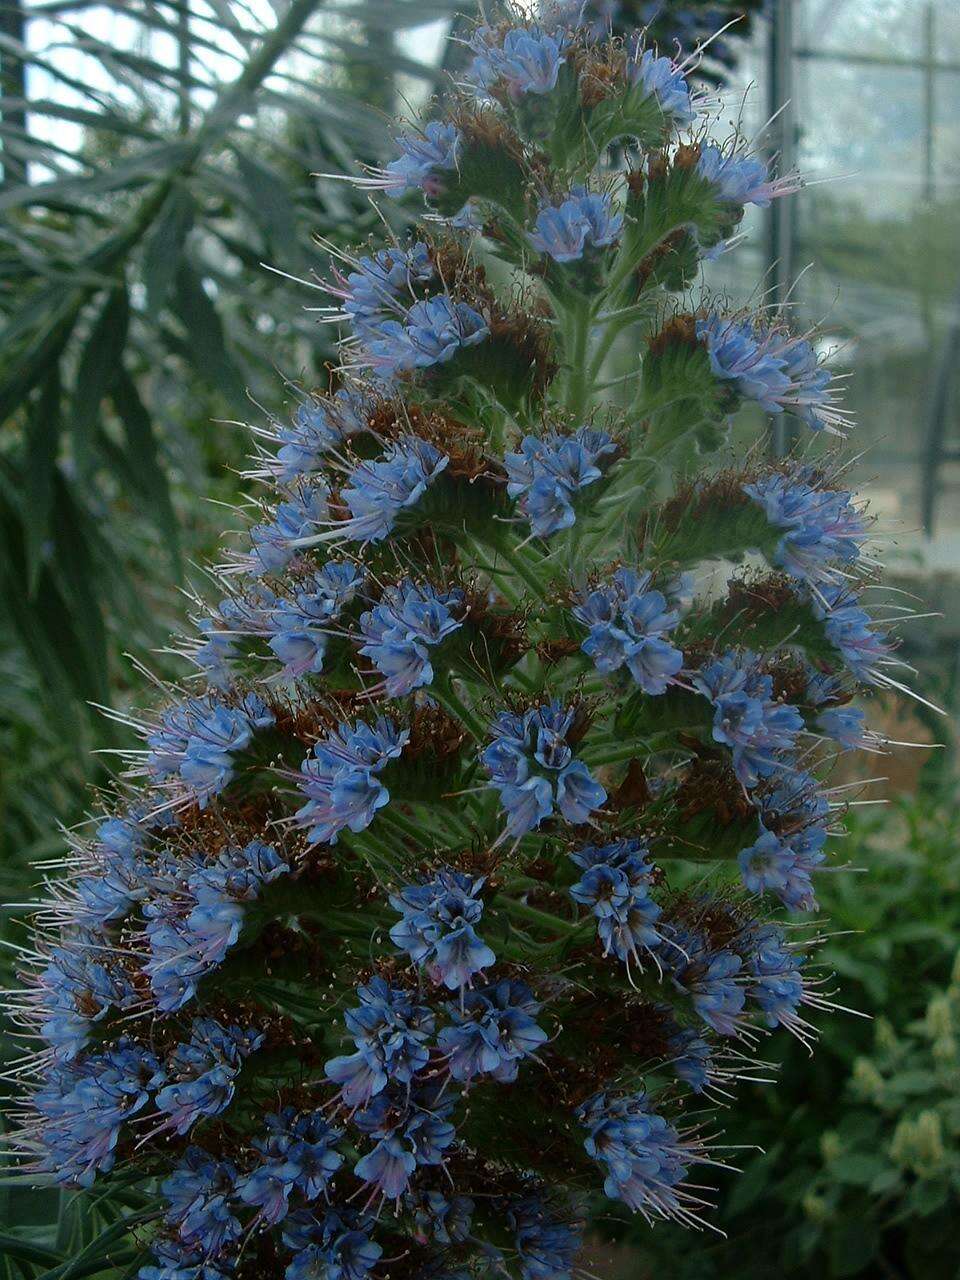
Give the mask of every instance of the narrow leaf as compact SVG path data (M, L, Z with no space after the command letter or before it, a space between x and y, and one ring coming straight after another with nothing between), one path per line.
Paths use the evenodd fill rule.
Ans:
M25 436L24 483L24 520L26 539L28 588L31 597L35 594L46 541L49 536L55 470L61 431L61 390L58 365L54 362L29 414Z
M221 320L211 300L203 288L200 277L184 258L178 265L174 306L189 335L188 357L199 376L206 382L214 384L231 403L238 403L244 396L243 383L228 353Z
M124 284L107 294L80 355L76 375L70 422L78 468L81 475L88 474L92 465L94 435L102 401L107 394L116 375L126 343L129 324L129 298Z
M158 315L167 301L187 236L192 225L195 213L195 204L189 190L179 184L170 193L145 243L143 265L143 275L149 309L154 316Z
M121 367L112 389L112 403L123 426L127 447L127 458L131 465L130 469L147 504L147 511L165 538L174 571L178 578L180 573L180 552L178 527L171 499L167 477L162 465L150 415L140 396L136 386L126 369Z

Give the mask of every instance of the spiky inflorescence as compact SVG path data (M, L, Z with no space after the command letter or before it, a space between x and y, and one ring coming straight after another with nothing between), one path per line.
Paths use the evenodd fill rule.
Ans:
M429 212L420 234L343 258L331 273L329 318L347 329L334 390L304 395L291 422L259 429L255 474L271 489L219 573L223 598L182 648L199 673L147 719L122 802L74 847L72 878L52 881L16 1016L41 1043L18 1136L35 1177L84 1188L113 1175L151 1195L136 1238L151 1249L141 1280L281 1275L293 1280L460 1276L489 1268L535 1280L570 1275L583 1216L601 1193L649 1217L700 1223L705 1193L687 1180L694 1165L715 1163L696 1115L759 1069L752 1051L779 1024L809 1042L808 1008L829 1004L809 966L814 936L775 916L815 908L815 879L841 802L822 775L839 750L879 745L851 701L859 688L890 682L891 646L864 607L866 517L831 465L718 461L727 422L746 401L838 434L844 417L811 343L779 322L690 303L702 258L733 235L749 201L763 204L798 187L732 143L710 143L682 68L653 50L516 19L476 30L469 74L449 116L399 136L400 158L362 181L392 196L422 188Z

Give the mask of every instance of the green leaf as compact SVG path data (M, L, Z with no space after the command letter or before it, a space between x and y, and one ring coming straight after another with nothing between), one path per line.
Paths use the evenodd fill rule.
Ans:
M71 410L71 427L78 470L82 478L92 471L95 429L99 419L100 407L116 376L126 344L129 325L129 297L124 283L107 294L81 352L77 368Z
M49 534L55 470L61 430L61 391L58 365L53 364L38 396L30 408L25 435L24 500L24 525L26 536L28 590L32 597L36 591L45 544Z
M783 1144L778 1144L766 1154L750 1162L736 1180L726 1201L726 1209L732 1215L740 1214L758 1201L770 1188L772 1174L783 1148Z
M829 1162L828 1172L839 1182L855 1186L869 1187L886 1168L885 1162L880 1156L854 1153L841 1155Z
M840 1223L831 1234L829 1243L831 1275L838 1278L855 1275L861 1272L873 1261L879 1247L879 1233L875 1224L864 1218L854 1217Z
M145 242L143 262L143 279L147 294L147 305L155 318L166 304L179 264L186 239L194 220L195 203L188 189L181 184L171 190L155 223Z
M61 1257L53 1250L46 1248L19 1239L9 1234L0 1234L0 1258L10 1258L20 1261L45 1266L57 1265L62 1262Z
M130 465L130 474L147 503L147 512L165 537L175 575L180 576L180 551L178 526L170 495L168 479L160 458L151 418L129 373L121 365L112 389L112 403L123 426L127 445L126 457Z
M187 260L183 258L177 268L174 307L187 332L188 340L187 356L201 380L217 387L230 403L239 404L244 399L244 387L239 374L228 352L222 323L215 307L203 287L200 277Z
M292 215L287 186L282 176L239 149L235 149L238 169L246 189L249 206L264 235L265 240L271 251L290 266L299 267L304 260L300 247L295 219Z

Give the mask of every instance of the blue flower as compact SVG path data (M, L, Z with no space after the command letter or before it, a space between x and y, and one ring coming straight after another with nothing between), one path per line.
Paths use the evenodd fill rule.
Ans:
M254 526L250 530L251 543L250 564L252 573L279 573L293 558L299 544L313 537L318 526L326 526L329 518L326 491L316 486L277 506L274 519Z
M670 974L676 986L690 995L696 1012L705 1023L720 1035L735 1037L740 1034L745 996L742 972L743 962L740 956L728 949L712 949L705 937L689 930L672 927L664 930L665 942L660 951L661 961Z
M549 92L556 86L560 68L565 60L568 38L561 32L550 34L537 27L522 27L509 29L501 40L499 32L489 27L480 27L469 42L475 56L467 74L470 81L481 89L490 90L502 82L512 98L517 99L528 93L541 95Z
M621 961L639 960L639 950L652 951L662 940L654 924L662 913L650 896L652 870L648 862L649 850L638 840L621 840L601 847L586 846L571 855L572 861L583 870L582 878L569 889L570 896L579 903L590 908L598 923L598 934L606 956L612 952Z
M161 1185L161 1190L167 1201L166 1222L177 1228L180 1240L189 1247L194 1247L205 1255L215 1257L241 1235L241 1223L231 1210L230 1203L237 1181L237 1170L230 1161L218 1162L199 1147L190 1146L175 1166L174 1171Z
M652 575L621 569L615 572L611 582L586 593L572 611L575 618L589 628L589 635L582 645L582 651L592 658L599 672L608 673L626 666L635 681L646 694L661 695L683 666L683 654L665 638L680 623L679 611L669 608L665 595L661 591L648 589Z
M360 617L360 630L366 642L360 650L384 676L384 690L389 697L400 697L432 682L433 674L429 651L462 626L465 598L461 589L439 592L428 584L419 585L406 578L399 586L386 588L379 604Z
M710 1084L713 1075L712 1052L710 1044L693 1029L676 1027L669 1038L670 1051L674 1055L670 1063L677 1078L683 1081L697 1094L703 1094Z
M577 1118L588 1132L583 1148L605 1171L604 1191L609 1198L620 1200L648 1217L674 1218L689 1223L692 1215L689 1206L697 1203L692 1196L686 1196L681 1185L691 1163L698 1158L696 1140L682 1138L674 1127L652 1109L645 1092L617 1098L600 1093L578 1109Z
M456 1139L456 1131L447 1118L455 1104L453 1099L441 1101L436 1089L425 1092L407 1092L402 1103L381 1095L355 1117L357 1127L378 1141L371 1151L360 1159L354 1167L355 1174L384 1199L397 1201L407 1193L412 1176L417 1168L442 1166L446 1159L446 1152Z
M84 927L63 932L60 945L50 951L50 960L38 980L39 1009L43 1018L40 1027L40 1034L57 1059L65 1062L74 1059L88 1042L94 1024L100 1021L112 1010L122 1010L137 1003L136 992L122 963L102 935Z
M309 476L321 470L330 452L351 436L366 429L369 407L363 394L350 388L342 388L331 397L317 398L309 395L298 407L290 425L278 428L269 436L280 444L275 460L267 462L267 471L282 483L289 484Z
M430 1190L422 1198L415 1210L416 1232L418 1241L425 1244L431 1241L441 1244L461 1243L468 1240L475 1204L468 1196L454 1195L448 1198L438 1191Z
M883 632L876 628L870 615L861 605L855 591L847 584L832 584L819 582L816 592L810 592L807 598L814 612L824 623L824 629L827 639L839 652L847 668L856 679L868 684L881 684L883 680L878 668L891 653L892 647Z
M406 1191L417 1165L415 1156L398 1135L391 1133L378 1142L374 1149L359 1160L354 1169L357 1176L380 1193L384 1199L398 1201Z
M575 524L574 495L601 478L603 472L597 463L617 452L617 447L607 433L582 426L571 437L552 434L544 438L525 436L521 442L519 453L508 453L504 460L508 478L507 492L511 498L520 498L520 509L530 521L532 530L537 536L544 537Z
M777 415L789 410L814 431L825 430L833 434L844 434L848 416L837 406L836 393L830 373L819 360L813 348L806 339L791 336L775 328L763 329L749 320L727 317L712 313L696 322L697 337L706 348L714 377L732 385L739 396L754 401L766 412Z
M522 1280L571 1280L576 1256L582 1244L582 1230L578 1225L561 1220L550 1212L539 1197L531 1195L510 1205L507 1214L508 1221L514 1232Z
M358 336L365 339L377 335L385 322L402 316L416 295L414 287L432 281L436 273L429 246L418 240L407 248L396 246L377 251L374 255L359 258L345 278L338 275L329 291L342 301L343 318L350 322Z
M188 1247L178 1240L159 1238L150 1243L153 1265L142 1265L137 1274L139 1280L227 1280L228 1272L213 1264L199 1249Z
M429 1058L428 1043L434 1032L434 1017L425 1006L414 1004L406 994L392 987L379 977L358 988L361 1005L346 1012L345 1021L358 1051L354 1054L329 1060L325 1067L327 1077L341 1087L341 1098L348 1107L365 1106L392 1082L407 1086L426 1065Z
M374 371L382 378L389 379L402 372L426 368L450 361L460 349L476 345L489 335L489 327L481 314L465 302L456 300L444 293L416 302L405 312L403 320L385 320L365 344Z
M558 262L564 263L580 259L587 247L604 248L616 243L622 231L624 214L612 209L612 198L609 193L591 193L582 187L578 187L558 206L547 206L541 209L536 219L535 230L530 236L530 242L538 252L547 254Z
M772 678L761 671L753 654L729 652L694 674L692 684L714 704L713 739L731 749L733 767L743 787L752 788L784 766L784 756L795 748L798 735L803 729L803 719L796 707L774 700Z
M39 1170L51 1173L58 1184L91 1187L98 1171L107 1172L114 1166L116 1145L122 1125L147 1105L152 1090L164 1079L157 1057L123 1037L107 1050L53 1065L31 1102L41 1118L37 1136L41 1154Z
M430 443L413 436L406 436L388 445L384 458L360 463L352 473L341 495L349 510L351 518L340 523L336 529L337 536L364 544L381 541L392 533L399 517L418 503L429 487L447 467L449 459Z
M677 125L689 125L695 120L696 113L684 71L668 57L658 56L650 49L644 49L639 37L634 37L630 43L627 65L627 77L632 84L641 86L647 96L655 97L664 115L668 117Z
M817 588L834 584L838 578L837 567L856 563L867 535L865 519L848 491L818 487L813 469L802 467L786 472L771 472L744 486L744 492L760 506L771 525L785 531L774 553L775 562L793 576Z
M285 1280L364 1280L383 1254L381 1246L371 1240L367 1233L359 1230L344 1230L337 1234L330 1233L327 1240L321 1244L310 1244L298 1252L285 1270Z
M164 779L176 773L189 787L202 809L226 787L234 776L234 756L250 745L256 732L274 724L274 715L256 695L249 693L238 706L231 706L208 695L176 704L163 713L159 726L146 737L150 749L146 765L153 778Z
M322 669L331 626L356 596L364 581L363 570L351 561L328 562L315 576L310 589L298 590L293 601L280 601L269 616L268 627L272 633L268 642L270 648L284 664L283 674L295 678L308 674L318 674Z
M219 1114L227 1108L234 1095L236 1078L246 1058L262 1044L263 1034L243 1030L234 1024L226 1028L212 1018L194 1019L189 1043L178 1045L167 1064L167 1083L156 1095L156 1109L169 1117L162 1127L185 1135L200 1118Z
M555 701L529 710L522 718L502 712L492 726L493 742L481 753L481 761L490 776L489 785L499 791L502 805L507 815L506 833L518 838L537 827L557 809L565 820L574 824L583 824L606 799L606 791L593 777L584 763L573 758L572 751L565 739L573 723L574 711Z
M429 197L440 194L442 181L437 171L456 170L460 143L459 131L454 124L435 121L426 124L422 134L405 133L400 135L397 140L401 153L400 157L386 165L384 187L389 195L396 198L413 189L422 189Z
M243 904L256 899L264 886L290 870L273 848L254 840L241 850L226 848L214 862L186 875L186 884L176 883L169 896L158 895L147 904L143 913L147 916L146 935L151 957L142 970L147 974L160 1012L174 1012L194 997L199 980L219 966L240 935L245 915Z
M314 1202L324 1192L330 1180L343 1163L343 1157L334 1146L343 1137L342 1132L329 1126L319 1111L299 1114L294 1107L286 1107L281 1112L266 1116L267 1137L254 1140L253 1146L260 1155L260 1162L253 1170L240 1178L235 1191L241 1203L257 1208L257 1220L267 1226L276 1225L288 1216L290 1195L297 1191L306 1203Z
M96 863L95 874L83 875L75 882L76 898L73 915L78 925L100 931L125 918L135 903L146 895L149 873L145 852L148 835L135 816L131 814L125 817L115 817L104 820L96 828L93 852Z
M697 167L697 173L714 187L716 198L721 202L741 207L750 204L766 209L775 198L798 191L801 185L796 177L770 178L767 163L753 156L734 153L725 155L715 144L702 145Z
M369 826L378 810L389 802L389 791L375 776L400 755L409 737L409 731L399 729L385 717L380 717L372 727L361 723L354 726L344 723L324 741L315 744L313 757L303 761L299 786L309 800L295 815L300 825L309 826L308 837L312 843L336 843L338 833L347 828L357 833Z
M739 854L738 860L744 885L750 892L761 893L767 891L775 893L789 910L816 910L817 903L811 880L811 873L824 858L822 850L815 846L809 831L797 843L798 847L761 825L761 833L757 841Z
M495 954L478 936L473 927L482 917L483 903L479 896L484 880L444 867L431 880L419 885L410 885L390 897L390 903L403 917L390 931L390 938L398 948L406 952L415 964L426 968L431 977L453 990L463 988L478 973L495 962Z
M460 1008L448 1007L452 1024L441 1030L437 1042L446 1055L450 1076L465 1084L480 1076L488 1076L500 1082L510 1082L516 1079L521 1061L533 1055L547 1040L547 1034L536 1022L541 1006L523 982L503 981L481 991L466 993Z
M231 663L238 654L236 637L225 633L218 620L210 618L201 618L198 623L198 630L205 638L191 655L198 668L203 672L210 687L223 691L229 690L233 682Z
M801 1004L812 1001L805 988L801 973L802 964L798 951L787 944L782 930L774 925L764 925L756 931L749 967L752 982L748 990L749 997L759 1005L768 1026L773 1027L782 1025L804 1040L808 1040L813 1030L799 1015L798 1010Z
M854 750L862 748L871 740L865 725L865 714L860 708L846 706L829 708L819 713L815 722L821 731L840 745L844 750Z

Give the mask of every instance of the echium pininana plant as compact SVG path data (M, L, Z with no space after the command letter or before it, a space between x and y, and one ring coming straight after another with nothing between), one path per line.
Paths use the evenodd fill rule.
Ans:
M839 753L883 744L866 726L857 693L894 682L892 644L863 601L873 574L866 517L832 461L764 461L761 447L739 458L727 443L728 425L744 405L795 416L810 434L842 435L845 417L813 343L773 315L730 312L703 300L700 260L734 236L745 211L798 189L794 175L775 176L736 139L716 140L680 65L655 49L510 15L472 34L472 61L448 114L398 134L396 159L361 180L376 196L423 198L422 224L410 234L342 256L325 275L330 320L344 331L334 388L303 393L291 421L258 428L254 476L264 483L245 537L218 569L222 598L181 646L194 673L146 718L121 798L73 847L71 877L51 881L15 1014L34 1044L18 1137L32 1176L69 1187L121 1186L136 1201L141 1280L284 1277L288 1280L432 1280L490 1273L541 1280L571 1276L587 1215L600 1205L696 1225L708 1209L710 1167L725 1163L704 1129L703 1110L759 1071L757 1051L777 1026L812 1044L811 1010L830 1007L809 918L845 793L828 779Z

